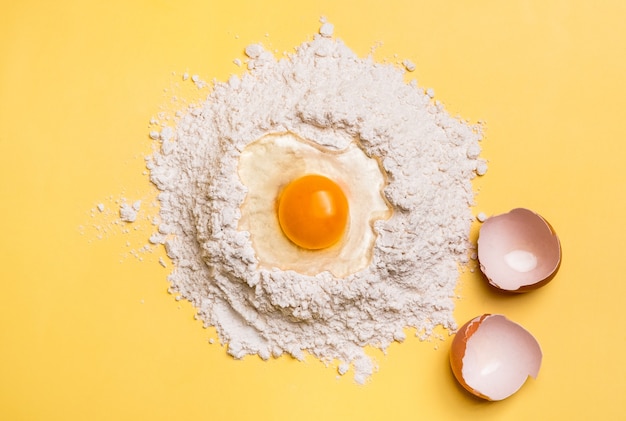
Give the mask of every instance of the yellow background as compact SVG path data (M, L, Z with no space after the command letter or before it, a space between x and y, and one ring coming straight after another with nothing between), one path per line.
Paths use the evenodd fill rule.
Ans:
M330 0L310 1L0 1L0 420L108 420L141 419L266 420L427 419L431 420L620 419L626 410L626 284L623 273L626 232L626 24L626 3L622 1L347 1ZM386 355L373 351L381 370L363 387L310 357L303 363L286 358L264 362L253 356L235 362L216 341L215 331L193 320L193 308L167 294L167 269L157 264L163 250L141 251L153 229L146 217L156 214L153 189L145 176L143 157L150 152L149 119L161 111L175 111L174 94L187 99L199 94L179 77L184 71L218 81L245 70L233 64L248 43L261 42L277 52L290 51L317 31L322 14L335 24L335 35L362 57L376 44L376 60L412 60L418 68L406 77L433 89L452 114L487 122L483 156L489 160L489 173L474 182L478 191L476 211L494 215L522 205L540 213L554 225L562 240L564 259L556 279L543 289L521 296L502 296L487 288L478 273L467 273L460 279L455 315L459 324L483 312L503 313L532 331L545 351L539 378L528 382L517 395L496 404L473 399L458 387L447 364L449 339L423 343L412 337L390 347ZM128 227L115 223L118 200L143 200L139 221ZM102 213L95 209L99 202L107 207Z

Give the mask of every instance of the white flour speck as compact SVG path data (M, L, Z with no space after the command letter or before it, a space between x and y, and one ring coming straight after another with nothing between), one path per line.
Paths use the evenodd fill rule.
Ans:
M415 71L416 67L416 65L411 61L407 59L403 61L403 65L407 71L411 72Z
M334 26L332 23L326 22L324 23L323 23L319 31L320 34L325 37L331 37L333 34L334 30Z
M120 206L120 218L122 221L131 223L136 221L137 217L138 209L135 209L135 207L128 204L124 202Z

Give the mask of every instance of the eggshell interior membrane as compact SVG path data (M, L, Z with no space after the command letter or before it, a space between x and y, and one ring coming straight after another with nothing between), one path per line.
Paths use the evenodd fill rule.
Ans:
M538 374L542 359L542 351L537 341L525 328L501 315L494 315L486 314L471 320L460 329L453 340L450 356L451 367L456 378L463 387L473 394L484 399L495 401L505 399L519 390L529 376L535 378Z
M524 292L546 284L551 280L559 267L561 259L561 247L558 237L548 222L536 213L524 208L517 208L508 213L490 217L483 223L479 231L478 246L478 256L481 270L488 279L490 284L499 289L514 292Z

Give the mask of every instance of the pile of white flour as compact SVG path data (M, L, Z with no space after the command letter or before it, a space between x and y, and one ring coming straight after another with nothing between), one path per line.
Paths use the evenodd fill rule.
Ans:
M151 179L160 191L160 230L150 240L163 244L175 267L169 277L172 289L182 298L192 301L205 325L214 326L233 358L257 353L264 360L286 353L301 360L307 352L327 363L339 359L341 375L352 367L357 382L363 383L375 370L374 362L363 352L366 345L384 349L392 342L405 340L404 328L413 327L421 339L430 338L436 325L454 331L453 300L460 264L467 262L473 199L471 178L486 171L485 161L479 158L481 129L451 116L417 84L403 82L404 71L397 66L376 63L370 58L360 59L340 41L332 38L332 25L325 23L316 38L299 46L295 53L280 60L257 44L247 47L248 71L240 78L233 75L227 83L216 83L203 105L191 108L179 118L173 131L167 127L158 149L148 160ZM268 133L291 132L329 148L342 149L357 137L366 155L379 158L389 181L384 193L394 212L389 220L375 222L377 237L370 267L343 278L336 278L327 272L308 277L294 272L259 268L248 232L239 231L240 207L247 193L237 174L238 159L243 148Z

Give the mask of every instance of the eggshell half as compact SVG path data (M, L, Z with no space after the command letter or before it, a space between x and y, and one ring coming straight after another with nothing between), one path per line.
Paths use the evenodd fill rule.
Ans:
M517 208L505 214L489 217L481 226L478 239L478 257L480 268L491 285L501 290L512 292L526 292L544 285L551 281L560 266L561 258L561 246L558 236L550 224L542 217L533 211L522 208Z
M452 342L450 354L450 364L455 377L464 388L474 395L487 400L494 401L502 400L512 395L520 389L529 376L536 378L540 369L542 358L542 351L537 341L525 328L501 315L484 314L471 320L461 327Z

